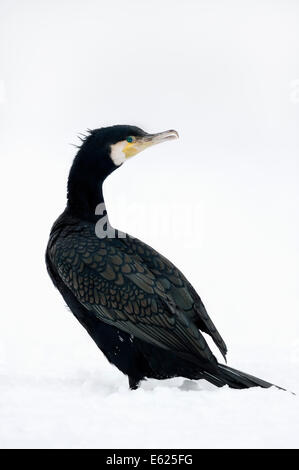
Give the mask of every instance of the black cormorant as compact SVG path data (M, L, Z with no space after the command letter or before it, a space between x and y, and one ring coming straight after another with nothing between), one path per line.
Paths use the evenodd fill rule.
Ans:
M227 351L226 345L210 318L198 294L181 272L167 259L152 248L134 237L112 229L106 216L102 186L105 178L132 156L152 145L178 137L177 131L172 130L156 134L149 134L135 126L117 125L90 131L76 155L69 174L66 208L52 227L46 253L47 269L52 280L71 310L110 362L128 376L130 389L136 389L141 381L146 378L164 379L179 376L191 379L204 379L218 386L228 385L238 389L260 386L268 389L272 384L219 363L211 351L202 332L210 335L224 357Z

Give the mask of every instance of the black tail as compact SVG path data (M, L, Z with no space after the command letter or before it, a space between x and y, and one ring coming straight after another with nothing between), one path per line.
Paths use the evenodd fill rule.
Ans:
M274 386L280 389L284 390L282 388L258 378L251 375L238 370L219 363L217 369L211 372L204 372L204 378L214 384L220 387L227 385L232 388L239 389L244 389L253 387L257 387L268 388Z

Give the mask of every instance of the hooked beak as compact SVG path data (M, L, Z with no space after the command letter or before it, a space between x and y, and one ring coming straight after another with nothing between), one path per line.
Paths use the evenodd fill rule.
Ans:
M179 136L177 131L173 130L166 131L154 134L147 134L141 137L136 137L132 143L128 143L123 150L127 159L135 155L145 149L151 146L170 140L177 139Z
M145 136L140 138L141 142L142 141L148 145L153 145L169 140L177 139L179 136L177 131L173 130L169 130L167 131L162 132L155 134L148 134Z

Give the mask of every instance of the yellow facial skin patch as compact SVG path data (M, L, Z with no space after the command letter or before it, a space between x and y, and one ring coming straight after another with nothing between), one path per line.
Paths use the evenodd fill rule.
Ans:
M111 152L110 156L116 166L121 165L125 160L130 158L149 147L165 141L178 138L178 134L175 130L167 131L155 134L146 134L145 136L139 137L129 136L127 140L123 140L111 145ZM128 142L128 139L133 140Z
M136 154L140 152L152 144L149 141L148 143L135 141L136 142L126 142L126 144L123 150L124 153L126 158L129 158L136 155Z

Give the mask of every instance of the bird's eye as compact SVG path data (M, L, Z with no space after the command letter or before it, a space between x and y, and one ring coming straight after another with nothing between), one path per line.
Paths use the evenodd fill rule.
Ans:
M128 136L130 137L126 137L128 138L126 139L128 143L132 143L133 141L133 137L132 136Z

